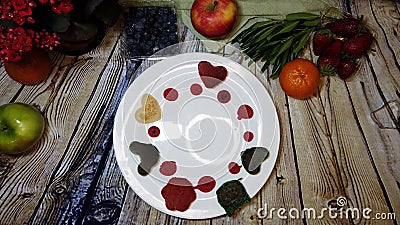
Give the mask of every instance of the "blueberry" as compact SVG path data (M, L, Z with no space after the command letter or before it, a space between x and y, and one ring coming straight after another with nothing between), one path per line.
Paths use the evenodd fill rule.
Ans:
M168 22L175 23L176 21L176 15L174 14L169 14L168 17Z
M168 39L173 41L176 40L177 36L176 34L169 34Z
M141 23L138 23L134 24L134 26L135 30L140 32L144 29L145 25L146 24L139 22Z
M139 40L141 39L141 34L137 32L135 34L134 32L133 38Z
M173 33L177 32L177 25L175 24L171 24L169 28L169 30L172 34Z
M168 7L144 7L142 8L130 8L125 16L126 22L125 32L127 36L127 47L128 55L131 56L150 55L157 51L170 45L178 42L177 33L176 15L173 9Z
M168 14L169 12L168 8L164 7L160 7L159 12L157 12L161 15Z
M134 7L130 7L128 10L128 15L135 15L137 10L138 9Z
M145 15L142 8L137 8L136 13L137 14L133 14L137 17L135 18L143 18Z
M156 9L153 7L145 7L144 9L144 13L145 13L147 17L151 17L155 15L156 13Z
M154 28L157 29L161 28L161 23L158 21L157 20L154 24Z

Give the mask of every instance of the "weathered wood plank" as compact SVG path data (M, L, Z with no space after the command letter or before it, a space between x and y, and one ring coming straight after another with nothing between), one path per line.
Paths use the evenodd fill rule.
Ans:
M125 199L125 194L127 191L128 186L123 177L117 165L115 156L114 151L110 151L107 158L106 165L103 171L101 171L101 175L93 192L91 199L87 199L88 203L83 209L83 224L95 224L99 223L108 224L116 224L119 219L123 203Z
M120 220L119 218L118 224L134 225L139 224L168 224L168 220L170 216L159 211L146 203L129 188L126 196L126 200L122 210Z
M10 209L9 214L5 213L1 215L0 221L10 221L18 223L21 223L27 219L33 211L34 208L40 195L39 193L44 190L46 177L47 177L51 174L51 170L47 171L46 168L51 159L57 155L58 151L42 151L43 146L47 144L47 138L50 131L47 125L42 140L30 152L20 155L11 157L4 155L0 155L1 159L7 162L7 168L2 174L0 178L0 192L2 196L2 204L0 206L2 209ZM46 104L48 99L45 98L41 99L36 97L42 93L46 94L47 87L50 87L51 80L54 76L50 76L43 84L35 86L24 87L14 100L17 101L33 104L42 110ZM13 213L14 207L20 208L21 213L17 214ZM29 174L32 168L38 168L35 173ZM21 204L19 196L26 196L22 199L25 203ZM17 186L21 188L15 188L9 189L14 186ZM26 208L28 210L22 210L22 208Z
M43 145L45 145L49 130L47 126L42 139L31 151L21 155L11 156L0 154L1 167L2 172L0 176L0 193L2 197L0 208L5 209L10 213L1 213L0 221L16 222L21 223L29 217L35 207L36 201L31 201L31 199L38 199L39 195L35 195L44 189L45 182L40 183L40 181L45 181L51 172L45 170L50 158L56 156L57 152L49 151L41 151ZM9 93L5 94L1 101L7 102L12 101L23 102L34 105L43 112L48 101L48 97L40 97L43 95L49 96L49 92L58 87L54 85L63 74L63 70L59 70L59 64L64 57L59 54L55 54L52 58L53 71L47 79L39 85L29 86L20 85L13 81L8 77L3 77L7 82L1 84L11 87L14 86L18 88L17 91L6 88L1 90ZM21 213L13 213L13 207L20 208ZM38 168L35 174L29 174L32 168ZM10 188L17 185L20 188ZM4 70L3 66L0 70ZM22 200L19 196L23 196ZM21 210L25 208L27 210Z
M120 27L117 24L114 28L110 29L109 34L98 48L83 57L82 64L74 67L79 78L71 80L71 87L73 87L77 82L90 87L87 92L82 92L84 101L81 106L76 104L74 99L70 99L75 107L82 110L79 113L79 119L76 124L71 140L66 147L66 152L58 168L53 174L49 184L47 192L44 194L36 213L31 219L33 223L42 223L44 218L51 219L61 224L78 224L82 222L83 218L83 207L88 205L91 195L90 191L94 188L109 154L110 148L108 144L113 124L113 114L119 100L115 98L117 91L122 91L118 86L124 84L124 77L121 75L124 62L123 56L119 50ZM54 193L61 186L65 188L59 196L55 196ZM85 77L86 70L93 71L87 75L92 74L97 77ZM59 201L63 201L59 208L51 207ZM60 94L55 99L62 101L64 95ZM52 112L57 113L59 109ZM73 88L69 91L74 91ZM75 94L72 96L79 96Z
M291 119L287 102L284 94L281 90L277 80L271 80L267 79L264 83L272 97L277 111L280 123L280 138L281 138L278 158L273 172L261 192L261 196L258 203L259 207L263 209L260 214L255 216L262 216L258 219L265 223L278 224L303 224L304 222L301 218L295 219L283 219L279 218L275 215L270 218L269 212L273 208L277 208L285 206L289 211L289 208L293 208L301 210L303 206L303 201L301 193L302 189L301 184L296 153L291 133L292 133Z
M5 176L6 181L1 187L2 198L1 211L6 213L2 213L0 219L1 223L8 221L15 223L26 223L30 217L34 223L42 220L55 222L59 219L57 213L62 213L63 205L67 203L62 201L65 196L72 193L75 182L79 181L79 173L74 174L75 171L68 171L68 167L79 167L85 155L89 155L84 146L78 147L74 146L74 141L68 141L73 135L79 133L75 128L76 124L82 123L81 127L83 131L90 132L89 128L85 126L85 117L79 115L87 109L86 102L90 95L85 93L92 93L94 87L100 73L106 64L108 60L97 60L93 56L92 67L84 60L80 60L74 63L73 70L67 70L65 74L61 73L61 78L55 81L55 86L48 83L54 84L54 79L58 75L53 75L49 80L42 84L29 88L43 88L43 92L46 97L41 98L40 94L33 95L24 89L18 97L22 99L31 97L43 100L40 108L45 109L44 113L47 119L47 125L45 134L36 151L20 156L11 169ZM108 57L113 46L103 46L103 50L99 48L98 59ZM109 43L115 44L119 34L114 28L109 33ZM67 170L67 175L64 180L55 174ZM87 68L96 70L99 72L84 73ZM68 161L69 153L79 157ZM69 146L76 147L75 151L68 152ZM100 105L96 109L104 111L105 107ZM106 71L113 75L115 68ZM97 112L88 115L92 116L102 115ZM44 192L48 198L42 198ZM86 134L81 136L91 138ZM62 87L57 86L61 81ZM76 175L75 179L68 180ZM65 67L72 69L71 65ZM89 139L85 144L90 144ZM48 184L49 180L54 183ZM94 141L98 140L93 136ZM47 90L52 94L47 94ZM19 187L10 189L14 186ZM21 212L17 214L13 212Z
M330 112L328 102L319 96L303 101L300 101L288 98L288 104L293 140L293 147L296 154L296 160L298 165L303 203L304 208L312 208L319 212L328 206L329 201L344 195L344 186L341 179L338 157L333 146L335 140L333 140L332 133L335 128L335 124L331 124ZM332 224L341 224L342 222L325 217L317 222L312 218L307 218L307 223Z
M51 83L58 79L56 74L62 74L63 70L60 70L60 64L64 58L64 56L57 53L51 52L49 53L51 61L52 70L48 78L44 81L37 85L29 86L23 85L11 79L7 74L3 65L3 63L0 67L0 84L1 82L0 96L2 96L0 100L0 104L4 104L13 101L18 101L27 103L34 102L38 102L38 104L42 101L37 99L30 95L39 96L37 95L44 96L43 92L45 92L52 87ZM19 96L24 93L30 93L25 97Z
M125 202L125 196L128 188L129 188L117 164L113 148L107 158L104 168L93 192L93 197L87 200L87 206L84 207L83 224L92 224L99 223L116 224L119 219L123 203ZM113 104L114 111L109 115L113 115L109 120L113 121L119 103L131 79L132 73L135 71L128 71L124 70L121 75L125 75L126 76L124 84L120 85L118 93ZM134 70L139 66L141 62L132 62L134 63L129 65L129 69ZM112 145L112 136L109 139L109 145ZM110 146L106 148L112 148Z
M324 207L328 207L327 203L344 190L340 187L335 187L331 188L331 184L337 185L340 181L338 177L334 178L325 175L324 167L329 167L324 162L328 157L323 153L319 156L315 156L318 162L310 161L310 158L314 155L317 148L325 148L324 134L307 136L304 132L312 126L312 133L317 133L314 129L320 129L318 124L313 124L323 122L319 116L321 112L315 109L315 104L318 105L318 96L306 101L294 100L285 96L281 89L277 80L268 80L266 85L272 95L279 115L281 130L281 135L280 154L274 172L263 189L259 203L259 207L263 207L264 211L264 216L268 216L269 210L275 208L271 218L265 218L261 219L263 223L282 224L301 224L305 223L338 224L342 224L327 217L320 220L306 219L302 219L301 214L301 209L314 207L317 211ZM300 217L290 218L287 212L283 216L287 216L287 219L279 218L276 211L281 207L287 210L293 209L300 212ZM313 118L316 110L318 117ZM335 168L331 163L329 168ZM319 185L316 191L312 189ZM305 52L307 58L310 54Z
M11 79L7 74L4 68L4 66L1 66L0 69L0 82L2 87L0 91L0 96L2 96L0 100L0 104L5 104L11 102L12 100L19 91L20 90L23 88L22 85L16 85L16 82Z
M345 196L348 202L348 207L362 209L367 207L371 208L376 212L390 212L390 206L387 206L386 191L381 182L381 175L376 170L376 163L371 159L370 154L371 148L365 141L365 135L366 131L359 126L359 120L365 118L362 114L354 114L355 103L349 93L345 95L343 94L346 90L341 89L344 92L336 91L331 91L330 103L332 107L334 115L333 116L335 127L333 135L335 139L334 146L341 172L341 178L346 191ZM337 82L331 82L331 90L340 90L339 86L344 85ZM360 220L354 219L356 223L360 221L371 223L371 221L361 219ZM338 100L341 98L349 98L345 102ZM390 221L385 221L384 224L390 224ZM360 76L365 74L360 73Z
M395 2L386 1L374 2L368 5L362 4L362 0L354 3L354 11L358 14L366 15L369 28L373 31L376 41L370 54L369 54L361 72L356 78L347 84L352 100L359 125L362 130L371 162L378 177L379 182L385 195L385 203L387 203L389 208L386 213L394 212L398 215L400 212L400 203L398 200L398 194L400 191L400 170L399 161L400 157L399 146L393 145L393 143L400 143L400 129L384 129L380 129L378 125L372 119L373 112L393 100L399 99L398 93L400 89L400 69L398 57L400 52L400 47L398 43L398 35L400 14ZM387 107L383 109L386 117L382 120L392 121L393 128L396 126L396 116L397 112L393 109Z
M359 209L370 207L376 212L389 212L392 210L387 205L386 191L380 179L381 175L375 169L375 162L370 159L370 147L365 142L365 131L358 126L359 117L364 118L370 116L364 112L359 114L353 114L355 106L347 87L340 81L336 79L331 79L325 89L321 93L321 99L320 103L316 102L307 106L299 108L296 106L300 106L298 102L293 102L290 107L295 106L291 111L300 112L293 121L295 129L294 134L295 144L298 149L307 149L307 144L320 143L323 145L313 146L309 149L312 162L303 154L299 154L298 162L308 165L305 167L301 166L300 174L304 173L301 178L303 198L307 207L317 206L324 202L328 202L330 194L332 199L342 196L346 197L348 201L348 207L354 207ZM308 194L313 191L322 199L309 200L316 197L314 193ZM363 70L358 76L369 76ZM326 119L318 118L310 115L320 115ZM317 133L325 135L324 140L318 140L322 137ZM381 224L387 224L392 221L382 221ZM308 118L303 118L305 113L310 114ZM308 183L314 182L314 187L308 185ZM329 177L323 178L326 173L330 174ZM317 140L311 140L306 137L309 136ZM371 223L371 221L361 220L365 223ZM360 90L357 96L363 96ZM312 171L321 171L314 175ZM349 220L358 223L360 220ZM315 151L319 154L311 153L311 151ZM326 186L331 183L332 187ZM308 181L311 174L312 179ZM314 166L316 162L319 166ZM307 123L313 123L311 126ZM304 179L309 182L303 182ZM312 113L308 113L311 109ZM344 188L345 192L341 192ZM327 169L324 169L324 164ZM304 130L301 129L305 126Z
M340 196L346 197L348 201L348 207L355 207L360 209L368 207L372 207L375 212L390 212L390 205L387 206L387 191L382 185L381 179L382 175L375 170L376 164L370 157L371 148L365 141L365 131L358 126L360 118L368 118L369 114L361 110L354 114L355 103L359 103L360 98L356 101L352 100L352 95L345 84L334 77L321 92L320 101L310 101L305 105L296 101L289 101L293 120L295 146L298 151L298 159L300 170L303 197L305 207L316 207L317 211L323 207L327 207L327 202ZM359 77L368 76L364 71L360 71ZM358 223L360 220L347 220L348 223ZM359 87L357 97L363 96ZM388 224L392 221L381 221L382 224ZM308 149L308 155L301 151ZM361 220L365 223L372 223L371 221ZM327 220L325 219L317 222L322 223ZM369 6L362 2L363 7ZM383 141L375 139L378 143ZM335 220L328 223L339 222ZM313 223L317 221L307 221Z

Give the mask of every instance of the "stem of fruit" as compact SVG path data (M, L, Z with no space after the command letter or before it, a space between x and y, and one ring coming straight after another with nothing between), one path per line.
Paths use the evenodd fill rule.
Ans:
M210 11L214 12L218 3L218 1L214 1L213 3L209 5L208 10L209 11Z

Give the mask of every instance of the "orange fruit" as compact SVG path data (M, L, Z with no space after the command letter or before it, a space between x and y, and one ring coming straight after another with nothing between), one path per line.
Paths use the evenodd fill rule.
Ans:
M5 62L4 65L6 71L10 78L20 83L27 85L31 85L36 84L42 81L47 78L51 71L51 62L47 52L42 49L33 48L31 51L27 52L23 55L21 60L17 62Z
M298 99L304 99L312 95L317 89L319 85L320 79L320 74L318 69L314 63L310 61L305 59L297 58L285 64L282 69L280 73L279 78L280 85L284 92L289 96Z

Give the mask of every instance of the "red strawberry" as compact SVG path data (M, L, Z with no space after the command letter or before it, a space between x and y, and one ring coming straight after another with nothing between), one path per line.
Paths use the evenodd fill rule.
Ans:
M357 19L349 17L350 18L345 18L326 24L326 28L330 30L335 34L343 37L350 38L355 36L359 33L363 26L362 25L359 19Z
M330 45L332 41L331 37L331 33L327 30L322 30L320 31L315 33L313 37L313 50L314 54L318 56Z
M359 58L367 52L371 45L373 41L373 37L371 33L367 31L363 34L359 36L351 38L346 41L343 46L343 51L351 56L355 58Z
M341 40L337 39L335 39L328 47L319 57L317 61L317 64L321 73L323 76L330 75L334 75L338 66L339 66L340 62L342 46L343 45Z
M338 74L340 78L345 79L349 77L356 71L357 67L357 65L355 61L354 60L345 58L346 59L342 59L340 64L338 68Z

